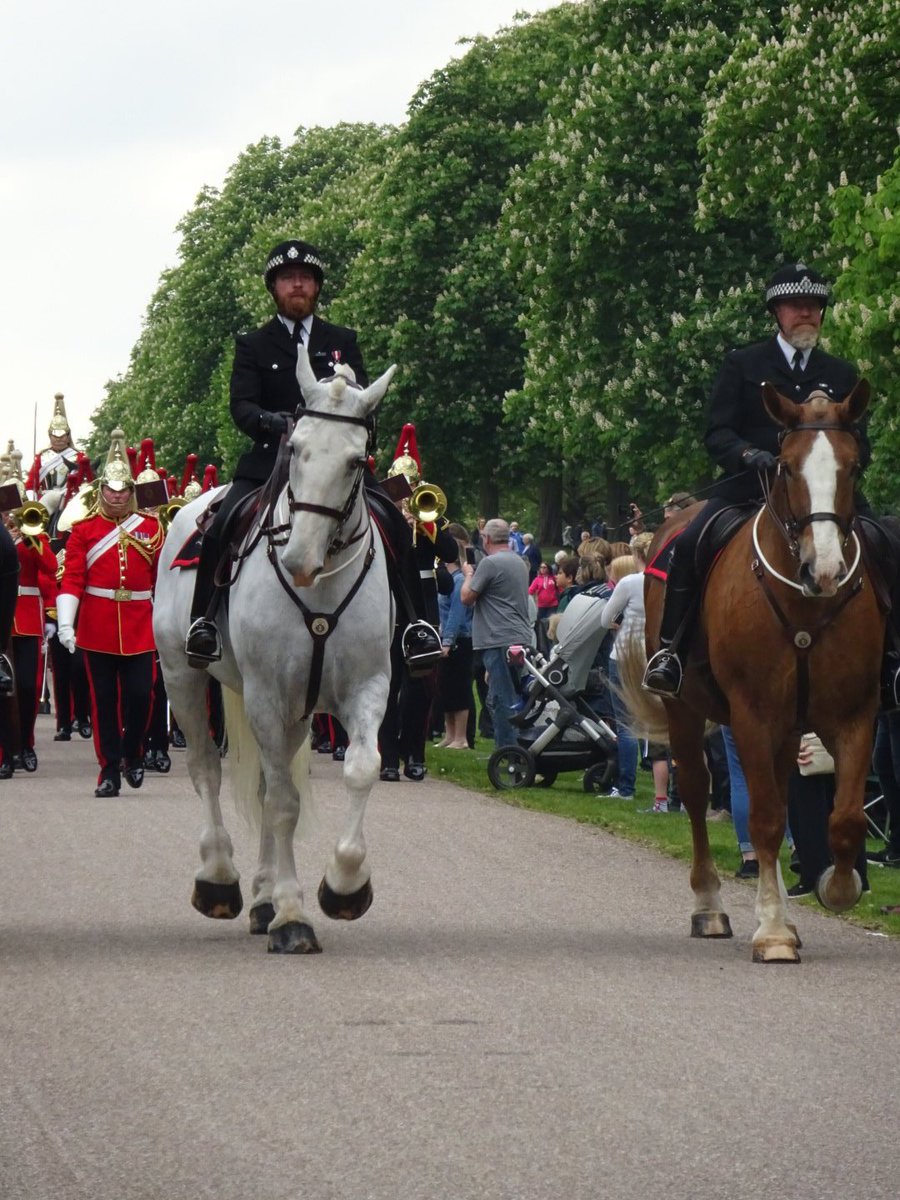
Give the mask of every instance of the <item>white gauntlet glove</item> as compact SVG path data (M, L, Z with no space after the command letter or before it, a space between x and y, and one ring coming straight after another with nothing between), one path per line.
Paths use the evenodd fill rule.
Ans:
M79 605L79 598L69 593L60 593L57 598L58 638L61 645L70 653L74 653L76 648L74 624Z

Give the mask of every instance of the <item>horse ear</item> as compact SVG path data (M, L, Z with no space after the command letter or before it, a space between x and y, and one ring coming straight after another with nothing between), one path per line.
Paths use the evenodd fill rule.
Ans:
M863 378L858 381L850 393L840 405L845 419L848 423L855 423L862 417L868 407L871 393L870 386L867 379Z
M297 357L296 376L305 401L309 401L318 382L310 364L307 348L302 342L297 349Z
M762 386L762 396L764 405L768 413L776 423L789 428L796 426L801 418L798 406L789 398L783 395L769 382L764 382Z
M385 394L398 366L394 363L388 370L372 383L364 392L361 398L361 404L365 412L373 412Z

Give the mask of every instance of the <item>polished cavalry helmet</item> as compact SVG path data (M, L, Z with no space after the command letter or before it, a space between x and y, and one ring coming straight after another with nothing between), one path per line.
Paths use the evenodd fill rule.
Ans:
M128 489L133 491L135 482L128 459L124 432L120 429L114 429L111 435L111 443L106 462L100 477L100 483L115 491Z
M816 299L823 311L827 308L829 297L829 286L821 275L801 261L779 267L773 274L766 286L765 300L767 309L774 314L775 305L787 299Z
M64 395L61 393L56 393L54 397L54 411L48 429L48 435L59 437L71 435L70 427L67 419L64 401Z
M301 240L294 239L279 243L269 252L264 271L264 281L267 289L272 290L275 273L283 267L298 266L309 266L320 288L324 280L324 261L320 253L314 246Z

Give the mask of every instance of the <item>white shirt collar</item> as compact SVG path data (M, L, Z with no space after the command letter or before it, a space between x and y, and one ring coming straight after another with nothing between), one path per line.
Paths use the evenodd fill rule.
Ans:
M780 332L777 335L777 341L787 361L789 367L793 370L793 359L796 352L796 348L786 341ZM801 366L804 371L807 366L811 352L811 348L800 352L803 354Z
M304 344L308 346L311 334L311 329L313 316L309 314L301 323L304 335ZM279 313L279 318L293 339L295 323L292 319Z

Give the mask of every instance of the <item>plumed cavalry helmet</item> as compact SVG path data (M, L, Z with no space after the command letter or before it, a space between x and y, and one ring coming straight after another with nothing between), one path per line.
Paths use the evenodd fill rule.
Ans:
M387 473L389 478L403 474L413 488L420 480L422 473L422 467L417 445L416 426L411 423L407 423L403 427L395 452L394 458L391 466Z
M135 481L140 484L159 481L161 477L156 467L155 448L152 438L144 438L141 443L141 448L138 460L138 473Z
M128 460L124 432L119 429L114 429L111 435L111 444L106 463L100 476L100 483L115 491L121 491L127 488L133 490L135 483Z
M801 261L791 264L786 264L778 268L767 283L765 297L767 310L774 313L775 304L787 299L814 299L819 303L824 313L829 299L829 286L821 275Z
M269 252L264 271L264 281L267 289L272 290L275 274L280 268L294 266L309 266L320 288L323 284L325 264L321 254L314 246L301 240L294 239L279 243Z
M61 393L56 393L54 397L54 411L48 429L48 435L55 437L61 437L70 435L71 431L67 418L64 403L64 395Z

